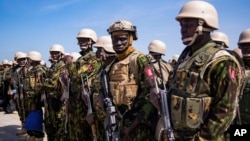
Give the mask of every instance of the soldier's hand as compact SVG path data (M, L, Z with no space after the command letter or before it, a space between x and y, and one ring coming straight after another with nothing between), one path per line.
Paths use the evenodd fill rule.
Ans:
M160 114L160 109L159 98L158 97L159 93L157 93L157 89L155 88L151 88L150 91L150 101L155 107L158 111L159 116Z
M94 114L93 113L91 114L86 116L86 120L90 126L94 123Z

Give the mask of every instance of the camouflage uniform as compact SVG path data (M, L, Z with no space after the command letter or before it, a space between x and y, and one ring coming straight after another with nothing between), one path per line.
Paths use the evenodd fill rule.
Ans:
M31 136L35 136L35 137L40 139L40 140L44 137L43 128L33 129L34 128L31 124L29 118L31 118L30 116L34 114L35 113L37 113L36 116L33 116L31 121L35 121L34 120L37 122L35 128L40 127L42 126L43 122L42 123L43 115L41 98L44 90L43 89L43 84L45 80L46 76L46 69L44 66L40 65L35 65L37 66L30 66L30 68L26 73L23 79L23 85L24 97L23 102L24 100L24 104L25 110L24 108L25 114L25 123L24 127L27 131L27 133Z
M12 73L13 75L13 68L11 67L9 68L4 68L3 73L3 79L2 77L3 84L2 82L3 88L3 108L6 113L12 113L15 109L15 105L13 105L13 94L16 94L13 91L13 90L17 90L16 89L13 84L12 81L13 83ZM10 93L12 90L12 93L11 95Z
M70 140L74 141L77 140L92 140L92 135L91 128L87 122L85 118L86 118L88 109L87 105L84 101L82 93L84 84L86 87L86 80L88 76L88 84L92 89L92 80L95 76L101 65L99 61L96 59L94 51L90 51L86 53L80 52L82 56L78 58L74 65L71 65L68 67L69 75L71 79L70 93L69 100L69 106L68 110L69 114L69 134ZM81 79L82 76L83 81L84 81L82 85Z
M190 57L191 48L187 47L182 53L177 64L177 68L174 72L173 80L171 80L169 92L170 100L170 107L172 123L175 130L177 139L183 138L185 140L191 139L195 135L202 135L210 139L223 140L224 132L226 131L235 115L237 98L237 88L241 85L239 80L240 72L236 59L224 50L221 50L215 47L215 43L209 42L195 52Z
M24 96L25 98L23 87L24 77L27 71L27 65L23 66L21 66L17 65L14 70L13 74L13 76L14 74L13 79L15 79L17 87L16 101L18 113L19 116L22 124L23 125L25 121L25 116L26 118L27 114L25 111L24 99L25 99Z
M250 105L249 101L250 97L250 67L249 58L250 50L249 52L250 44L250 28L247 28L240 34L238 42L238 48L239 48L241 52L240 56L241 56L244 63L244 69L243 69L245 74L243 84L241 89L239 105L240 113L241 124L250 124Z
M2 65L1 63L0 70L0 97L1 103L3 99L3 85L4 87L3 83L3 79L4 69ZM2 107L2 103L1 104Z
M146 56L141 53L137 52L132 46L127 50L131 50L125 54L123 59L117 60L109 66L108 73L109 71L109 83L110 89L114 104L115 104L119 114L117 114L123 116L121 117L118 116L118 126L121 131L132 126L133 123L136 123L134 128L132 130L126 137L122 134L122 140L126 139L131 140L147 140L151 141L154 140L154 131L152 123L153 119L153 114L155 114L155 109L152 105L149 100L149 86L145 83L144 72L145 65L147 64L147 60Z
M241 92L239 101L240 113L241 124L250 124L250 105L249 101L250 97L250 68L249 66L245 66L245 73L244 82L242 86L242 90Z
M65 139L64 129L65 129L64 121L63 117L65 113L64 108L65 110L65 106L61 100L62 94L63 94L63 90L61 82L59 80L63 72L63 71L65 64L62 60L58 60L58 61L51 65L52 66L48 69L47 76L48 76L45 82L45 86L44 86L46 93L47 96L45 104L45 130L48 136L48 140L51 141L60 141Z

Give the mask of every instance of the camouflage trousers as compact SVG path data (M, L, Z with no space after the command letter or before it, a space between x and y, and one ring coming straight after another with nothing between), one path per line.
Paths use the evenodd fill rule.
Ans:
M65 134L65 128L64 111L64 105L58 112L51 110L53 109L45 110L45 131L47 134L48 141L66 141L68 140L68 136L69 135Z
M88 141L92 140L92 133L90 125L87 122L85 118L86 116L87 111L87 107L85 106L84 102L79 99L71 99L70 98L68 107L69 121L69 140L72 141Z

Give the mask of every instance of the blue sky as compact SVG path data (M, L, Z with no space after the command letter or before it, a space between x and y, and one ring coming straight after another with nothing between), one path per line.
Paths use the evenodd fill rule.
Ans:
M150 41L156 39L161 40L167 44L167 52L163 59L169 60L174 54L180 54L185 47L182 43L180 37L180 28L179 24L175 19L180 9L188 0L0 0L0 39L1 37L0 46L0 60L6 59L13 60L14 54L19 51L28 52L33 50L38 51L42 54L43 60L47 61L49 57L49 50L52 44L60 44L64 46L66 52L79 52L76 37L79 31L84 28L90 28L96 31L98 36L108 35L107 28L115 21L121 19L130 21L137 27L139 39L133 43L136 48L144 53L148 52L147 47ZM219 17L219 31L226 33L228 35L230 44L230 49L236 48L238 39L240 33L247 28L250 28L250 0L206 0L216 7Z

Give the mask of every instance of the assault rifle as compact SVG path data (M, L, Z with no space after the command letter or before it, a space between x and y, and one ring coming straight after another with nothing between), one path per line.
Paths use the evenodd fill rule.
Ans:
M102 91L104 99L104 103L106 110L106 117L104 123L104 127L106 131L106 140L109 141L120 141L120 138L118 129L116 119L116 109L112 101L111 95L109 89L107 76L107 72L103 69L101 73L101 77L102 89L103 89Z
M69 96L70 82L70 78L67 78L69 77L65 74L62 74L60 78L59 76L59 80L62 85L63 89L63 94L61 98L61 101L63 101L65 105L65 110L64 113L65 111L64 115L65 113L64 121L65 119L64 124L64 133L67 134L68 132L67 128L68 126L67 127L68 123L68 110Z
M87 116L91 116L89 115L93 114L93 109L92 105L91 96L92 92L90 87L88 83L89 83L88 80L88 75L86 75L86 83L88 91L86 95L85 95L86 97L88 109L87 114ZM93 141L97 141L97 137L96 126L95 124L92 124L91 127L93 137ZM85 84L82 74L81 73L81 78L82 88L84 92L85 90Z
M159 68L162 81L163 88L164 88L163 90L159 90L157 81L156 80L156 76L153 65L149 56L147 56L149 61L150 66L153 74L154 85L156 88L157 94L160 104L161 112L160 110L161 115L160 119L158 121L156 129L156 133L155 134L158 141L162 141L160 140L167 141L174 141L175 139L172 126L171 124L169 112L168 103L167 92L166 87L164 83L164 79L162 71L162 66L161 68L160 60L157 60Z
M22 80L20 80L24 77L20 77L18 74L18 84L19 94L19 98L21 103L21 107L20 112L21 110L22 115L21 115L23 119L24 122L26 117L25 115L25 111L24 100L23 85ZM23 75L22 72L21 75Z

